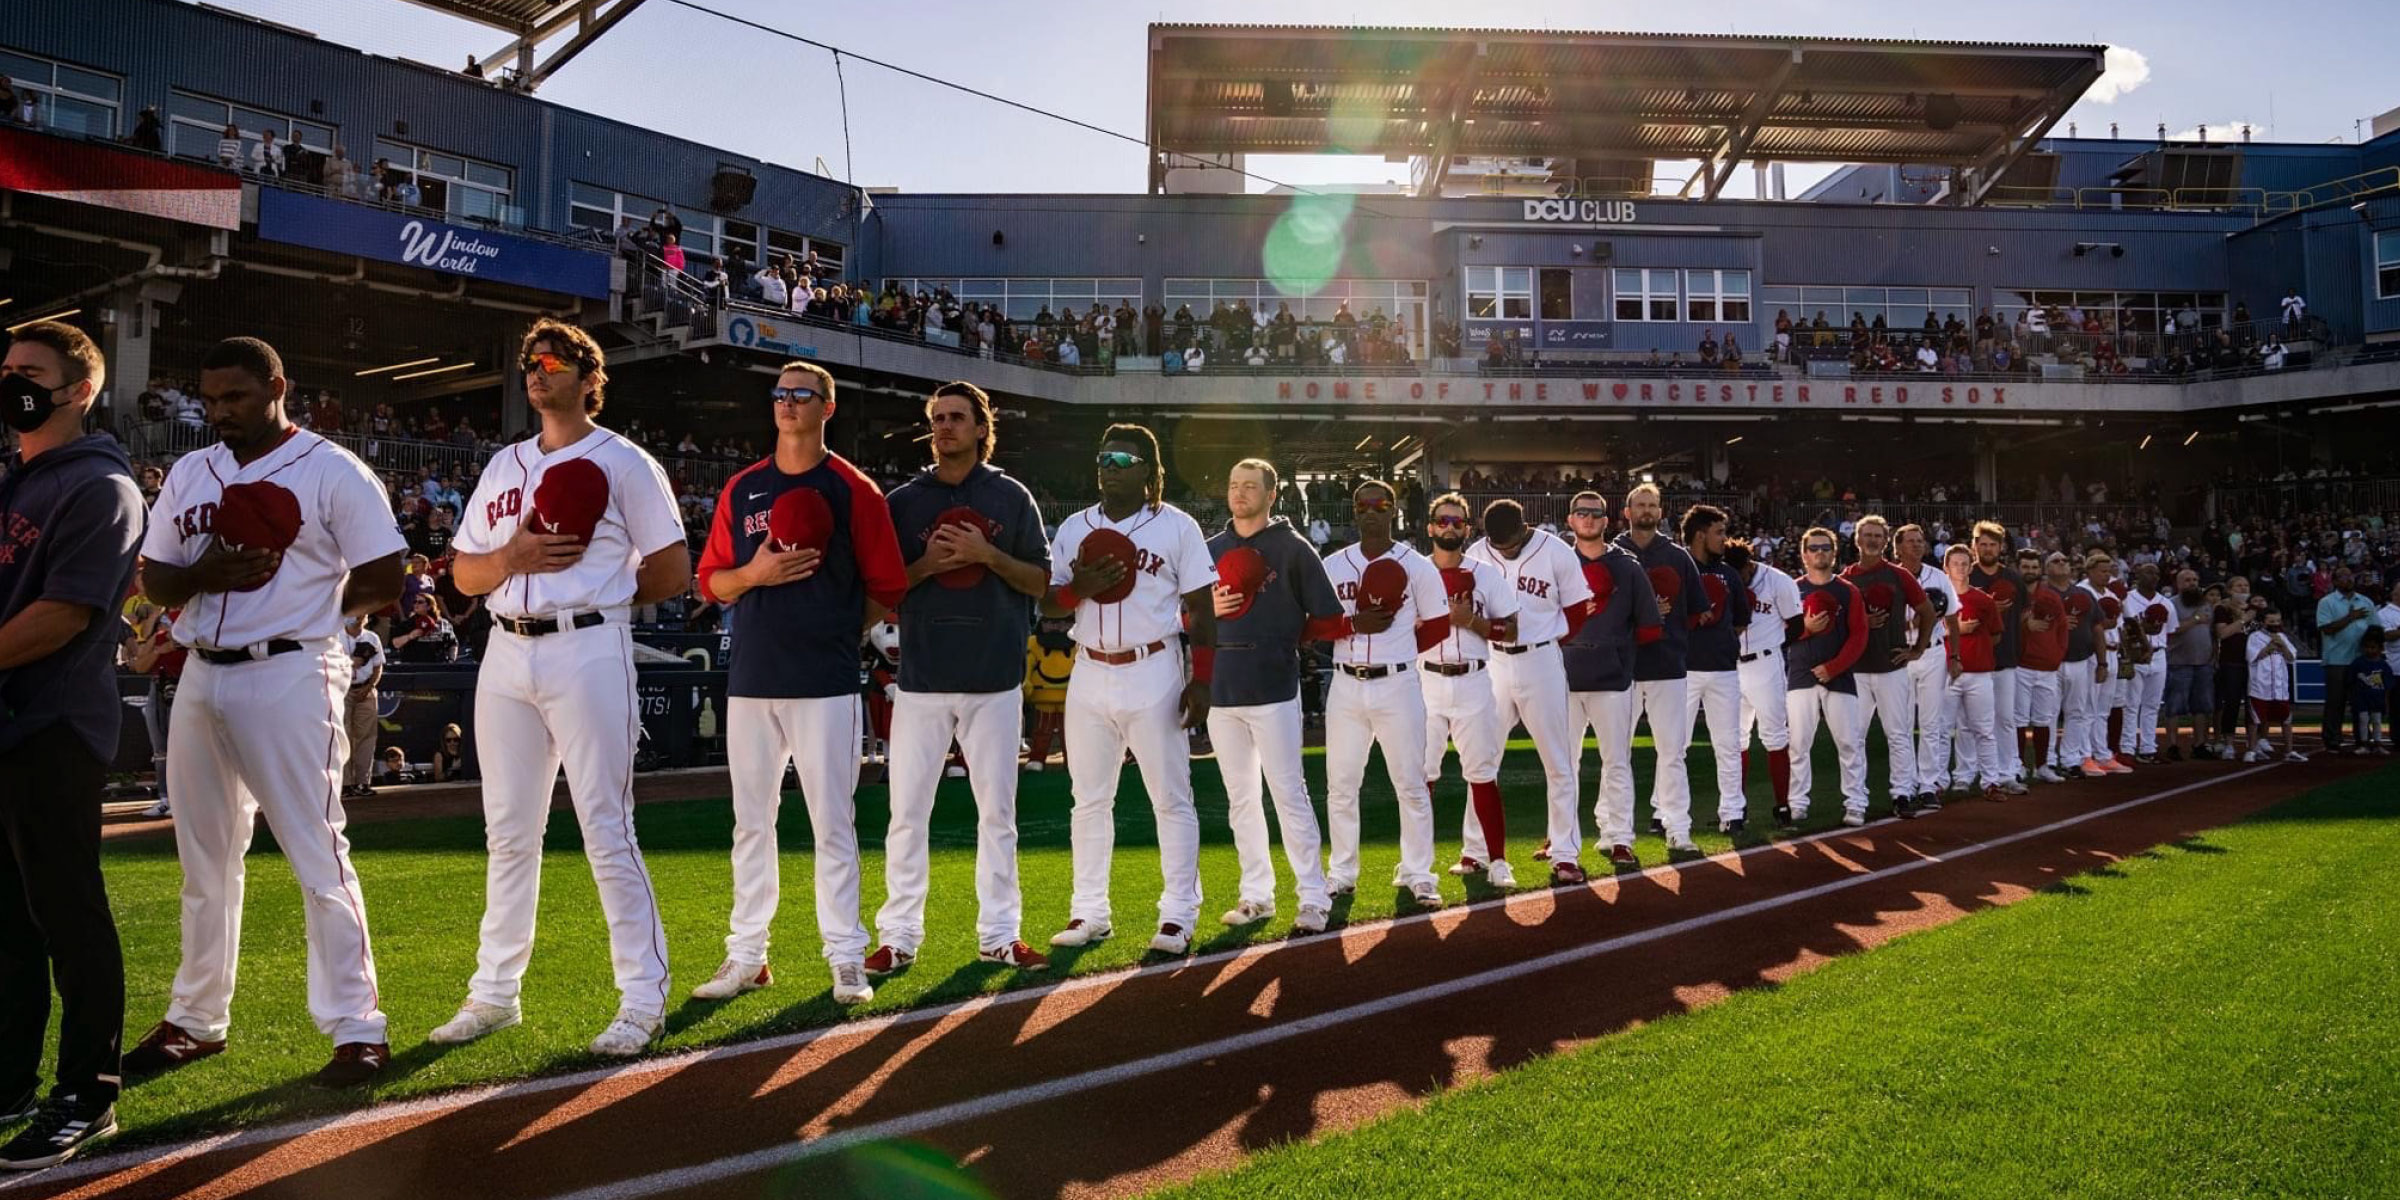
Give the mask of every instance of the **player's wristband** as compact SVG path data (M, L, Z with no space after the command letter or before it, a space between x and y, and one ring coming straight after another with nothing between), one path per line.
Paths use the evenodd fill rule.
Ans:
M1207 646L1193 646L1191 652L1192 681L1199 683L1207 683L1212 682L1215 648Z
M1057 589L1056 596L1059 607L1071 609L1077 607L1082 600L1073 589L1071 585L1062 585Z

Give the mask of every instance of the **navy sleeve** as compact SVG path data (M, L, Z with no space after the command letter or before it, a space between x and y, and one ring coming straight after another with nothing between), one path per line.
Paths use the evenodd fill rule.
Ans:
M1685 624L1688 629L1701 604L1705 602L1706 596L1696 561L1688 550L1678 547L1679 560L1678 565L1683 578L1682 595L1687 598L1681 606L1686 615Z
M1038 565L1047 573L1050 567L1050 545L1043 532L1044 528L1037 502L1024 484L1011 480L1018 502L1018 511L1011 545L1005 548L1008 554L1020 561Z
M1312 553L1301 550L1292 555L1296 575L1295 588L1298 600L1307 618L1316 619L1341 615L1343 611L1341 604L1331 585L1322 560Z
M89 608L112 616L123 597L132 556L143 538L144 516L140 495L129 477L114 471L63 496L42 536L46 566L40 599Z

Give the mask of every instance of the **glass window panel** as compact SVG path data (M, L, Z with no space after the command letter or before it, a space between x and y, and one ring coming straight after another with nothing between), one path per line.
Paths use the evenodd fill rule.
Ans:
M1631 322L1642 321L1644 302L1640 297L1620 293L1614 303L1614 311L1617 320Z
M770 230L768 236L769 245L772 251L799 256L805 254L806 244L805 239L800 235L778 230Z
M119 81L113 78L62 64L57 69L56 85L61 89L113 103L119 99Z
M1097 296L1097 285L1095 280L1087 279L1056 279L1049 281L1052 294L1059 299L1088 300Z
M1504 291L1530 294L1530 268L1513 267L1502 269L1502 287Z
M61 95L52 96L50 111L50 124L59 130L95 137L113 137L116 107L105 105Z
M182 117L197 121L220 130L226 120L227 108L225 104L179 93L172 93L164 107L165 113L170 117Z
M450 195L454 203L450 211L461 217L487 219L498 219L500 206L496 193L473 188L459 187L450 189Z
M510 171L478 162L470 162L466 164L465 177L468 181L506 190L510 188L512 184Z
M1468 316L1473 319L1492 319L1498 314L1498 298L1492 293L1470 293L1468 301Z
M235 107L230 110L228 119L237 124L244 133L253 137L264 129L271 128L276 130L280 140L288 134L289 120L279 115L246 108Z
M1512 293L1504 297L1502 309L1504 319L1519 320L1531 319L1533 314L1531 297Z
M569 212L569 225L579 228L602 230L613 230L615 216L610 212L579 205L571 205Z
M1688 320L1695 322L1711 322L1717 320L1716 311L1716 301L1712 298L1693 298L1688 305Z
M1928 302L1928 289L1920 288L1892 288L1887 291L1885 302L1892 305L1909 305L1922 309Z
M1613 272L1614 286L1619 293L1638 293L1644 290L1642 270L1636 269L1618 269Z
M1673 298L1662 298L1649 301L1650 321L1670 322L1675 320L1676 303Z
M615 193L585 183L578 182L570 184L570 198L573 203L604 209L613 210L616 198Z
M428 153L425 157L425 168L447 179L462 179L465 175L463 160L454 156Z
M1913 305L1893 305L1888 308L1886 315L1887 326L1900 329L1916 330L1921 328L1927 311L1924 307ZM1868 314L1871 322L1873 313Z
M1747 299L1729 298L1723 302L1724 312L1723 319L1729 322L1747 322L1752 319L1750 303Z
M1019 297L1012 294L1003 304L1003 312L1011 321L1024 321L1033 319L1043 306L1042 300L1032 297Z
M175 155L202 159L213 159L219 135L218 131L194 124L177 122L172 125L172 139L169 150Z
M5 51L0 51L0 74L4 74L15 80L36 82L46 84L53 79L53 63Z
M295 120L292 124L292 138L298 143L330 153L335 143L332 127Z
M1750 280L1748 271L1729 270L1720 272L1720 292L1728 296L1748 296L1750 289Z

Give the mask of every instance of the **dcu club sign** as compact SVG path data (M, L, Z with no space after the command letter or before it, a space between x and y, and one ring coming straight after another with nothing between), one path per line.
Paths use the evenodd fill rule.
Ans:
M265 239L431 270L442 274L519 285L592 298L606 298L610 289L610 265L607 255L446 222L432 216L404 213L269 188L259 189L259 234Z
M1525 199L1523 203L1523 221L1542 222L1584 224L1625 224L1637 221L1636 202L1628 200L1553 199Z

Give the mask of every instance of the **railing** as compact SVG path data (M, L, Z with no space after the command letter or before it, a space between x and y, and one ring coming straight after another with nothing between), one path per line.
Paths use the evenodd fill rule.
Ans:
M2236 521L2255 516L2280 518L2305 511L2334 516L2361 513L2400 513L2400 476L2318 477L2216 485L2212 497L2216 520Z

